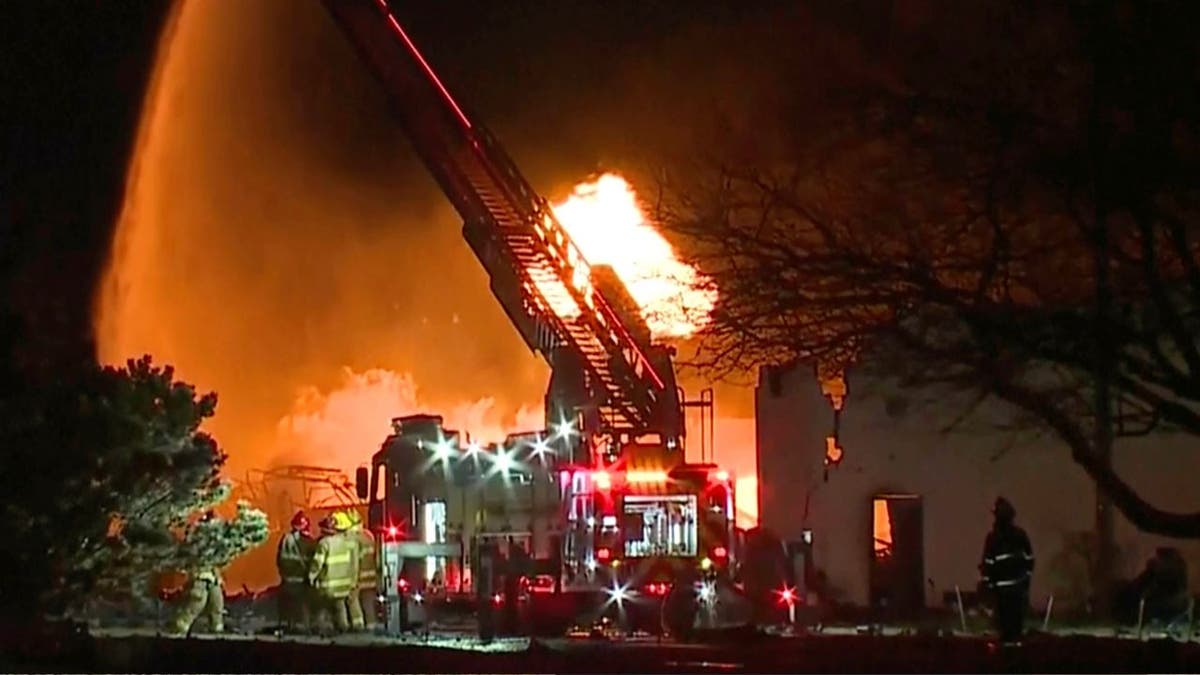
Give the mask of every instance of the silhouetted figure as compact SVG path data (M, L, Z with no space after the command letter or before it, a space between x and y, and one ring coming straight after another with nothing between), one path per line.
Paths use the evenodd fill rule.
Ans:
M1190 598L1187 579L1187 565L1177 548L1161 547L1156 550L1155 556L1148 561L1144 570L1132 583L1132 595L1129 614L1134 615L1138 601L1145 601L1143 618L1147 622L1159 622L1169 624L1179 618L1187 611Z
M1034 557L1031 544L1025 531L1015 524L1016 513L1012 504L1002 497L998 497L993 508L994 524L986 539L980 569L986 586L994 595L996 608L995 620L1001 641L1007 643L1017 642L1021 637L1025 612L1028 606L1029 588L1034 566Z

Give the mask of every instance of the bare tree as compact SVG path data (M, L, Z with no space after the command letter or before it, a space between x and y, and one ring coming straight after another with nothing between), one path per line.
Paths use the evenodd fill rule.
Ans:
M828 99L826 115L805 115L803 128L792 128L786 145L765 151L731 133L705 157L668 173L661 216L720 290L720 301L700 352L699 365L717 373L800 359L869 369L912 386L944 386L1005 402L1059 438L1116 509L1143 531L1177 537L1200 537L1200 513L1174 513L1157 508L1112 469L1111 438L1162 431L1200 435L1200 182L1200 113L1195 40L1179 27L1186 5L1094 5L1012 10L978 52L941 55L951 66L932 70L901 59L885 85L857 82L852 96ZM959 59L972 65L972 78L958 72Z

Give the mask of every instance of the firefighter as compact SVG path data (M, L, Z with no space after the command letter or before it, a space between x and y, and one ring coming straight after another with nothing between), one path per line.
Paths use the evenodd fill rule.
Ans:
M208 565L192 571L183 605L179 610L171 627L175 634L186 634L190 631L196 619L202 614L206 616L211 632L220 633L224 631L224 596L220 573L216 566ZM210 511L204 515L204 520L210 520L216 516Z
M350 537L354 539L356 557L358 557L359 579L355 592L350 594L350 621L353 625L355 613L361 617L362 625L358 627L373 632L376 616L376 598L378 591L376 560L376 549L371 531L362 526L362 517L356 509L348 511L350 521Z
M342 607L349 621L350 631L361 632L366 623L362 617L362 604L359 600L359 543L358 534L353 533L354 523L354 517L346 509L334 514L334 528L346 547L350 552L350 579L352 586L342 602Z
M995 502L993 510L994 524L986 539L980 569L986 587L993 593L995 601L995 622L1002 643L1016 643L1021 637L1025 613L1029 600L1029 590L1034 564L1034 557L1030 541L1025 531L1015 524L1016 513L1012 503L1000 496Z
M325 614L330 614L335 633L349 631L349 625L346 600L356 583L354 550L349 539L338 532L338 524L344 532L350 527L345 514L335 514L320 521L321 535L308 568L308 579L314 591L315 611L314 623L323 624Z
M313 556L316 543L309 534L310 522L303 510L296 513L291 522L291 530L281 538L277 553L276 562L281 581L279 600L279 611L281 624L288 632L304 632L309 630L311 595L307 574L310 560Z

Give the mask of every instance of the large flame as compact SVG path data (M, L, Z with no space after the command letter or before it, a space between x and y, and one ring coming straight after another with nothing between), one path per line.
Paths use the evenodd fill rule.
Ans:
M567 199L553 206L553 210L589 264L611 266L640 308L653 336L657 338L684 338L692 335L707 324L716 299L716 291L707 285L696 269L678 259L672 247L650 222L639 204L636 193L625 179L613 173L605 173L595 180L579 184Z
M354 468L365 463L390 433L392 418L412 414L436 413L443 417L445 428L468 433L471 439L486 443L503 441L509 433L533 431L544 427L543 410L530 406L521 408L514 418L506 416L493 398L462 402L447 408L432 404L421 395L420 389L411 375L383 369L371 369L360 373L344 367L340 386L329 391L310 386L297 392L292 411L277 423L276 451L272 462L309 464L337 468L352 475Z

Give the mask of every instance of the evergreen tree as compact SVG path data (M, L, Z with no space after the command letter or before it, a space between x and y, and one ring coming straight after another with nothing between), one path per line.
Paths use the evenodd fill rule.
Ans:
M267 538L265 515L241 504L234 519L199 522L199 515L227 498L231 488L218 476L225 457L213 438L199 428L215 412L216 394L197 395L193 386L175 380L172 367L155 367L148 355L121 368L91 366L61 370L39 377L25 375L19 395L0 395L0 485L7 497L3 512L12 530L4 540L5 556L17 573L0 575L0 596L4 609L15 615L79 613L92 598L130 598L143 603L161 587L164 573L194 569L199 564L221 565Z

